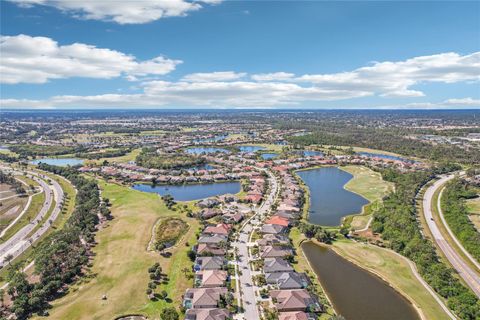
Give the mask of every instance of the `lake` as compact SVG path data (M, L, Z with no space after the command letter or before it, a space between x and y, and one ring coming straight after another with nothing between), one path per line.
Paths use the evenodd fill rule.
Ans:
M220 135L209 138L205 138L195 139L194 142L201 143L211 143L221 141L227 138L229 136L227 135Z
M262 159L267 160L272 159L278 156L278 154L276 153L262 153L261 156Z
M409 301L381 279L373 274L359 267L340 256L330 249L318 245L312 242L306 242L302 244L302 248L315 273L316 273L323 287L334 305L336 311L348 320L418 320L420 318L416 311Z
M324 155L323 152L319 151L305 150L304 151L300 151L300 154L303 154L304 157L322 156Z
M71 166L82 165L84 161L83 159L73 158L45 158L41 159L38 159L30 161L30 163L36 165L40 163L41 162L49 165L62 166Z
M340 225L342 217L352 214L361 213L363 206L369 203L366 199L357 194L344 189L344 185L354 177L351 174L336 167L324 167L296 172L302 179L308 187L310 191L310 206L309 221L312 223L327 226L336 226Z
M218 153L216 152L223 153L230 153L230 151L226 149L222 148L210 147L191 147L184 150L188 153L193 154L201 154Z
M240 182L222 182L220 183L196 184L174 185L158 185L154 186L149 184L135 184L132 188L139 191L155 193L162 195L170 194L176 201L187 201L198 200L214 196L228 194L235 194L240 192L241 187Z
M202 170L211 170L216 169L215 167L209 164L203 164L201 165L190 167L184 169L189 170L193 170L197 171Z
M237 146L240 152L244 152L249 153L267 149L265 147L257 146L251 146L247 145L245 146Z

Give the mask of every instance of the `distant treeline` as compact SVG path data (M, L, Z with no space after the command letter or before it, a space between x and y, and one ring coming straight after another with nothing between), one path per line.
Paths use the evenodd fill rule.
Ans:
M468 151L454 145L446 145L444 144L434 145L417 140L406 138L405 136L412 133L407 131L407 129L393 128L375 128L341 124L321 123L315 125L283 122L277 126L281 128L305 129L312 133L302 136L294 136L287 138L290 143L304 146L313 144L326 145L351 146L364 147L398 153L403 155L429 159L435 161L453 161L461 163L470 164L480 163L480 151L472 149Z
M17 153L21 158L41 156L53 156L73 153L84 152L86 151L86 148L81 146L69 146L51 145L47 145L21 144L13 145L9 146L10 151Z
M475 189L460 179L455 179L447 185L443 192L441 200L442 212L451 230L469 253L478 261L480 261L480 233L478 232L468 216L469 213L466 206L465 199L473 198L477 196Z
M26 319L34 313L43 314L49 307L48 302L54 299L67 290L67 285L72 283L76 278L82 274L89 260L88 246L94 243L94 234L98 220L97 214L106 210L100 202L98 186L94 180L89 180L78 174L76 170L68 167L59 167L41 163L38 168L63 176L73 183L77 190L76 203L74 211L62 229L55 231L42 241L35 250L35 272L39 277L39 282L34 284L28 282L25 273L12 267L10 271L8 292L14 301L9 310L14 313L18 319Z
M395 251L407 257L415 263L420 274L437 293L447 300L448 306L460 319L470 320L479 319L480 315L480 303L475 294L463 285L454 274L454 271L441 261L436 253L433 243L423 237L416 216L417 216L415 199L418 192L424 184L433 178L436 174L446 172L445 168L441 169L436 169L426 172L416 172L404 173L391 169L383 170L382 175L384 180L395 183L395 191L384 199L383 206L375 211L372 226L373 231L382 234L382 238L387 241L387 245Z
M143 167L147 168L162 169L178 169L195 166L201 165L205 162L203 159L185 154L178 153L166 154L159 154L156 152L156 148L143 148L140 153L136 158L136 164Z

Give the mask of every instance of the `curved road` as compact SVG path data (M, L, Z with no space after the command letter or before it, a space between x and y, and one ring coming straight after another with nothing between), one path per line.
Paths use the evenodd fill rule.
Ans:
M0 245L0 269L6 264L5 258L10 255L14 257L12 260L16 258L25 251L51 227L51 222L55 221L61 211L61 204L64 194L60 185L55 180L50 179L52 185L47 184L41 177L42 176L32 171L28 171L34 180L39 183L41 188L45 194L45 200L40 210L34 219L28 224L22 228L5 242ZM42 219L46 217L53 201L55 199L55 206L48 220L44 223L32 234L33 230L41 223Z
M433 197L437 190L439 190L445 183L454 178L453 174L448 176L444 176L439 180L437 181L426 190L423 200L423 213L429 229L434 239L438 246L450 263L460 276L480 299L480 275L472 268L465 261L443 236L437 223L442 223L434 220L432 210ZM440 206L437 210L441 210ZM441 212L439 212L440 216Z

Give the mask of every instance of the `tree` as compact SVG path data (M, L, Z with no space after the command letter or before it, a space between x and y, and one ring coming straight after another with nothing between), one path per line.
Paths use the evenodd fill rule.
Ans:
M160 297L163 301L164 300L168 297L168 293L164 290L163 289L160 293Z
M161 313L160 318L163 320L177 320L179 319L179 315L175 308L171 307L166 307L168 308L163 309Z

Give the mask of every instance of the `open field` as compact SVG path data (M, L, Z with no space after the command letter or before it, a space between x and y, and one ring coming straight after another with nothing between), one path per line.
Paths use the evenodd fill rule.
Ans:
M110 163L117 162L119 163L124 162L135 161L136 157L140 153L141 149L139 148L140 149L135 149L128 153L122 156L116 157L107 158L103 158L96 160L87 160L86 159L85 164L93 163L94 164L102 164L105 160L109 162Z
M425 315L426 319L449 319L448 315L443 311L438 303L420 282L415 277L406 260L400 256L389 250L372 245L368 245L347 240L334 241L332 248L343 257L377 274L389 283L396 289L407 297Z
M362 166L345 166L339 168L348 172L354 176L345 186L345 189L358 194L362 196L371 202L376 202L374 201L380 200L394 189L394 184L383 180L380 173L374 171L366 167Z
M359 194L371 202L364 207L361 215L355 215L346 218L353 228L357 230L366 227L371 216L371 209L378 205L382 198L395 189L393 184L382 179L381 174L363 166L356 166L350 165L341 167L339 168L353 175L353 178L343 187L347 190Z
M104 228L98 231L96 238L98 244L93 250L95 255L93 265L86 278L73 286L65 297L57 300L53 303L53 308L50 312L50 319L112 319L120 315L142 313L153 318L158 317L159 310L165 305L178 306L183 292L192 284L192 280L183 275L182 268L192 265L186 254L190 247L185 244L187 240L191 246L195 240L195 233L198 228L198 223L195 219L182 217L191 227L177 245L169 250L173 255L169 258L165 258L156 253L147 251L147 245L151 238L152 227L160 217L179 216L178 212L168 210L163 203L158 195L136 191L119 185L99 181L102 191L102 196L109 198L112 205L111 209L114 219ZM173 303L168 303L164 300L150 301L145 292L149 281L148 270L155 262L159 262L164 273L168 274L169 280L168 284L159 286L157 291L166 290ZM107 296L107 300L102 300L103 295Z
M475 226L478 231L480 232L480 196L476 198L467 200L466 202L467 206L468 209L471 214L469 216L470 219Z

